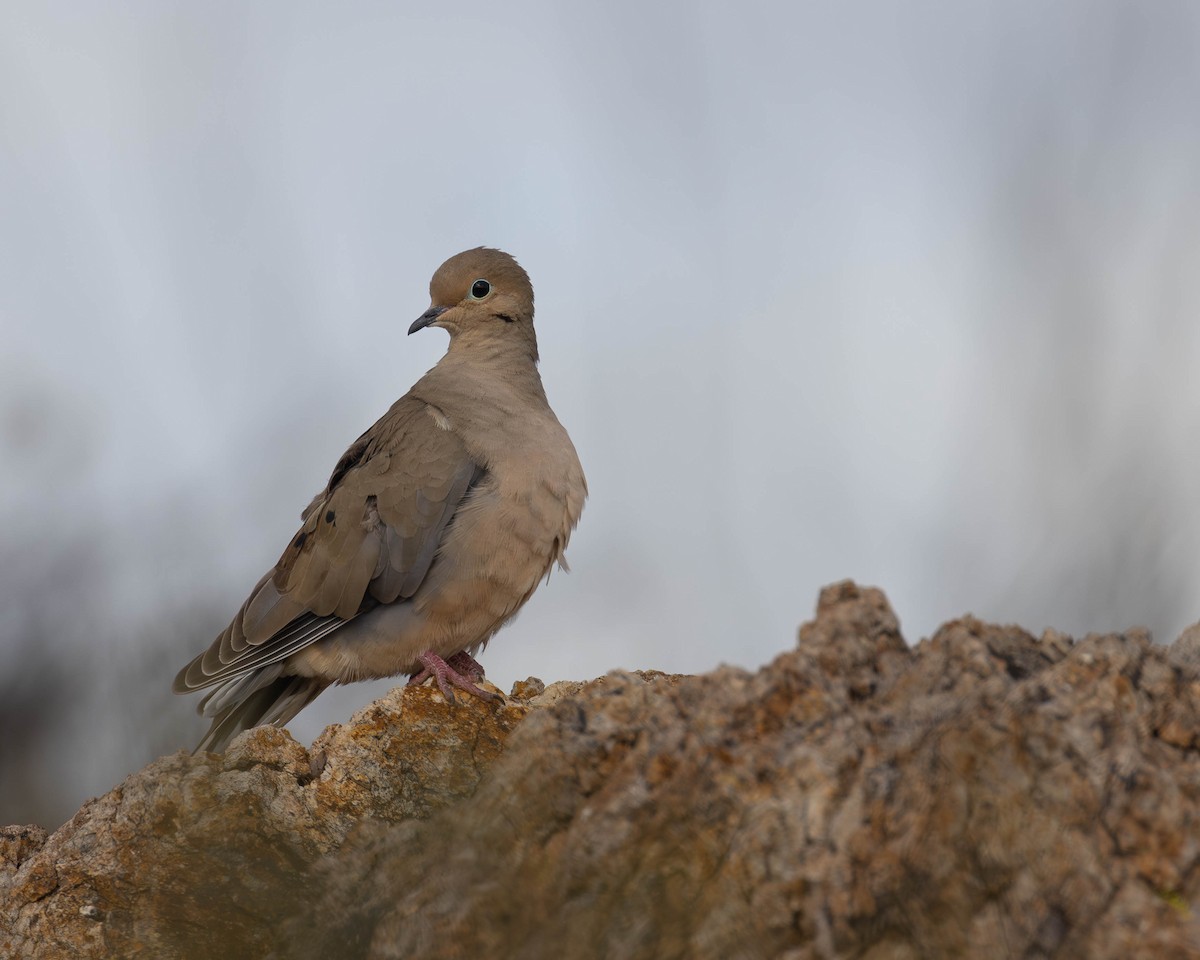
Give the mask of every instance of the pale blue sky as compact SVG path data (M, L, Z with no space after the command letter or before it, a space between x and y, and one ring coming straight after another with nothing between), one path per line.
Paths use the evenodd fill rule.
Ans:
M912 642L959 613L1077 632L1147 623L1166 639L1200 614L1195 518L1200 217L1200 14L1192 3L549 4L54 4L5 8L0 25L0 504L5 514L0 669L19 672L19 638L33 621L52 637L53 659L104 677L73 698L80 712L60 721L64 743L95 738L72 778L57 773L64 814L150 757L109 743L135 703L193 739L189 700L162 698L174 669L218 631L280 549L343 449L442 354L444 336L404 332L426 305L428 276L446 256L483 242L516 254L535 281L544 381L588 471L593 494L571 549L571 576L556 575L482 657L492 680L587 678L617 667L699 672L725 661L753 668L790 646L821 585L847 576L885 588ZM363 686L325 695L291 726L305 740L380 692ZM132 665L153 656L163 675L139 676Z

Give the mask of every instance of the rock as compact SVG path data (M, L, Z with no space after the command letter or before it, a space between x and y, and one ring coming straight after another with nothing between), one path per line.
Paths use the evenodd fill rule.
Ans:
M1179 666L1196 671L1200 670L1200 623L1192 625L1185 629L1169 648L1169 656L1172 662Z
M305 750L283 733L263 727L236 740L226 757L165 757L90 805L50 838L15 827L0 835L0 931L20 957L398 957L857 958L1198 956L1200 885L1200 675L1139 632L1071 639L961 618L909 649L882 592L842 582L822 592L816 619L801 629L799 646L755 673L725 667L698 678L619 672L586 684L525 681L502 707L469 699L449 708L431 688L399 688Z
M434 810L470 795L527 708L513 703L490 709L455 709L430 687L400 687L356 714L349 725L328 727L309 752L276 727L256 727L237 738L224 756L176 754L151 764L100 799L93 800L49 839L35 833L14 842L13 827L0 840L7 869L0 877L0 943L17 945L6 957L259 957L276 943L276 929L304 900L304 873L320 856L334 850L362 820L386 823L428 817Z

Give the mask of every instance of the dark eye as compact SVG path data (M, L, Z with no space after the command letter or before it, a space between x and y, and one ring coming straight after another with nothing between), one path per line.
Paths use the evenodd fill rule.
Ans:
M480 300L486 297L491 291L491 285L486 279L478 279L473 284L471 288L470 294L473 299Z

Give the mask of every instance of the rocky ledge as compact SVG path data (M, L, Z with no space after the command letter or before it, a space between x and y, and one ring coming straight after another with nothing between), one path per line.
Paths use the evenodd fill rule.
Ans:
M815 620L801 627L799 646L754 673L725 667L703 677L617 672L589 683L519 684L504 706L464 698L449 706L433 688L399 688L320 737L308 750L272 727L249 731L223 755L163 757L83 809L52 836L33 826L0 830L0 957L451 958L894 958L1007 957L1104 958L1200 956L1200 643L1187 634L1168 649L1137 632L1072 639L962 618L910 649L882 593L846 582L822 591Z

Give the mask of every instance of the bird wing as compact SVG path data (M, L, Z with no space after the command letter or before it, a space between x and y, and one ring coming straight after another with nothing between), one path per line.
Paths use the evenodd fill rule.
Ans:
M173 685L177 693L200 689L279 661L326 636L372 606L407 600L417 591L432 564L450 522L472 486L480 481L486 471L472 459L444 416L410 394L402 398L346 451L336 466L324 491L303 511L301 528L286 547L277 564L262 578L229 625L206 651L181 670Z

